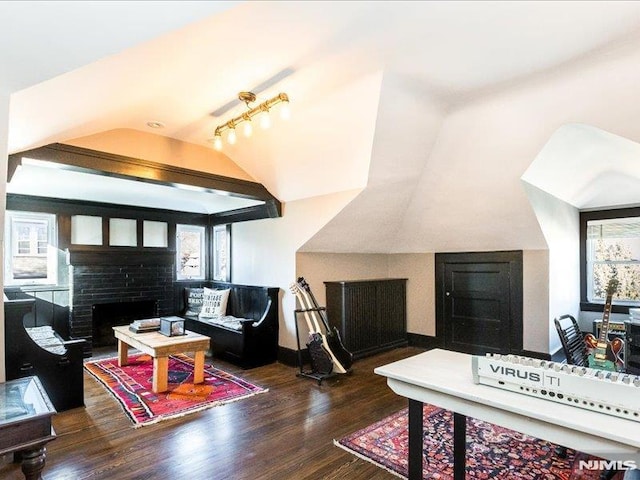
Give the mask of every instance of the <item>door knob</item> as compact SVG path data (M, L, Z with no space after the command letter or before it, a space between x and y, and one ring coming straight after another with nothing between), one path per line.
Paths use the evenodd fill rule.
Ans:
M445 294L446 296L450 296L450 292L447 291Z

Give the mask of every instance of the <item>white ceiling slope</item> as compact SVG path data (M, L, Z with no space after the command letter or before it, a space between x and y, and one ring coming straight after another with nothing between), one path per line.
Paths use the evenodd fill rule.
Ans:
M581 210L615 207L634 206L640 204L640 144L589 125L571 124L560 127L552 136L521 178L527 182Z
M403 77L396 77L385 73L378 110L367 187L344 209L302 247L301 251L374 253L394 251L397 233L422 171L435 142L443 117L443 105L425 94L406 88ZM404 120L411 117L410 123Z
M640 2L300 2L247 2L124 50L116 35L103 32L100 37L114 42L96 49L91 59L101 59L71 71L81 60L87 35L75 28L63 32L55 22L40 22L38 42L29 38L30 28L19 29L7 44L40 44L43 50L28 59L32 65L44 60L41 74L46 76L48 55L60 76L14 93L11 98L9 152L119 128L144 130L149 119L165 122L162 135L204 146L216 125L245 108L237 103L219 118L211 113L229 105L239 90L256 89L262 99L284 90L291 96L292 120L225 150L234 161L281 200L287 201L368 186L327 228L335 237L321 232L305 247L328 251L375 251L390 252L517 248L544 248L544 239L519 182L521 176L555 130L568 122L589 124L634 139L631 106L638 104L638 60L633 53L607 50L613 45L631 45L636 52L640 27ZM91 25L99 11L90 8L101 2L69 3L71 24ZM47 42L58 36L71 41L58 62ZM118 2L122 18L128 5L139 8L147 2ZM33 16L28 11L13 11L23 25ZM149 8L146 23L153 25L160 10ZM8 56L5 72L24 59ZM181 9L184 2L160 2ZM213 9L216 2L197 2ZM66 65L65 58L75 59L75 65Z
M188 1L175 2L153 1L108 2L100 1L1 1L0 6L0 44L4 46L0 51L0 63L3 67L0 76L0 83L8 92L14 92L75 69L108 55L117 54L124 49L200 19L205 16L220 12L238 3L226 1L216 2Z

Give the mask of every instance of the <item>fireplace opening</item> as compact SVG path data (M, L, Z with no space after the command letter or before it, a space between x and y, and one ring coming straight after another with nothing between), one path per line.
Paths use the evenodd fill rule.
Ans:
M113 332L112 327L130 324L133 320L158 317L158 300L142 300L140 301L120 302L96 304L92 305L92 346L96 347L111 346L116 344L116 340Z

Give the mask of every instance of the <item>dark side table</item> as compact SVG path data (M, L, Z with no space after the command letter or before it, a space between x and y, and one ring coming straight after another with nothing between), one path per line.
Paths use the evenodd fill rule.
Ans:
M56 438L51 421L52 416L57 413L37 377L25 377L0 384L0 455L11 453L19 453L22 459L21 466L26 480L39 480L45 464L45 445Z

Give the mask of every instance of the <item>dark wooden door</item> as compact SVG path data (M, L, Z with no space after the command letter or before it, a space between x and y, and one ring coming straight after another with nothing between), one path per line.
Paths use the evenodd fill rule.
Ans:
M436 254L437 274L437 299L437 331L444 348L473 354L496 353L516 353L522 351L522 259L521 252L484 252L480 253L448 254Z

